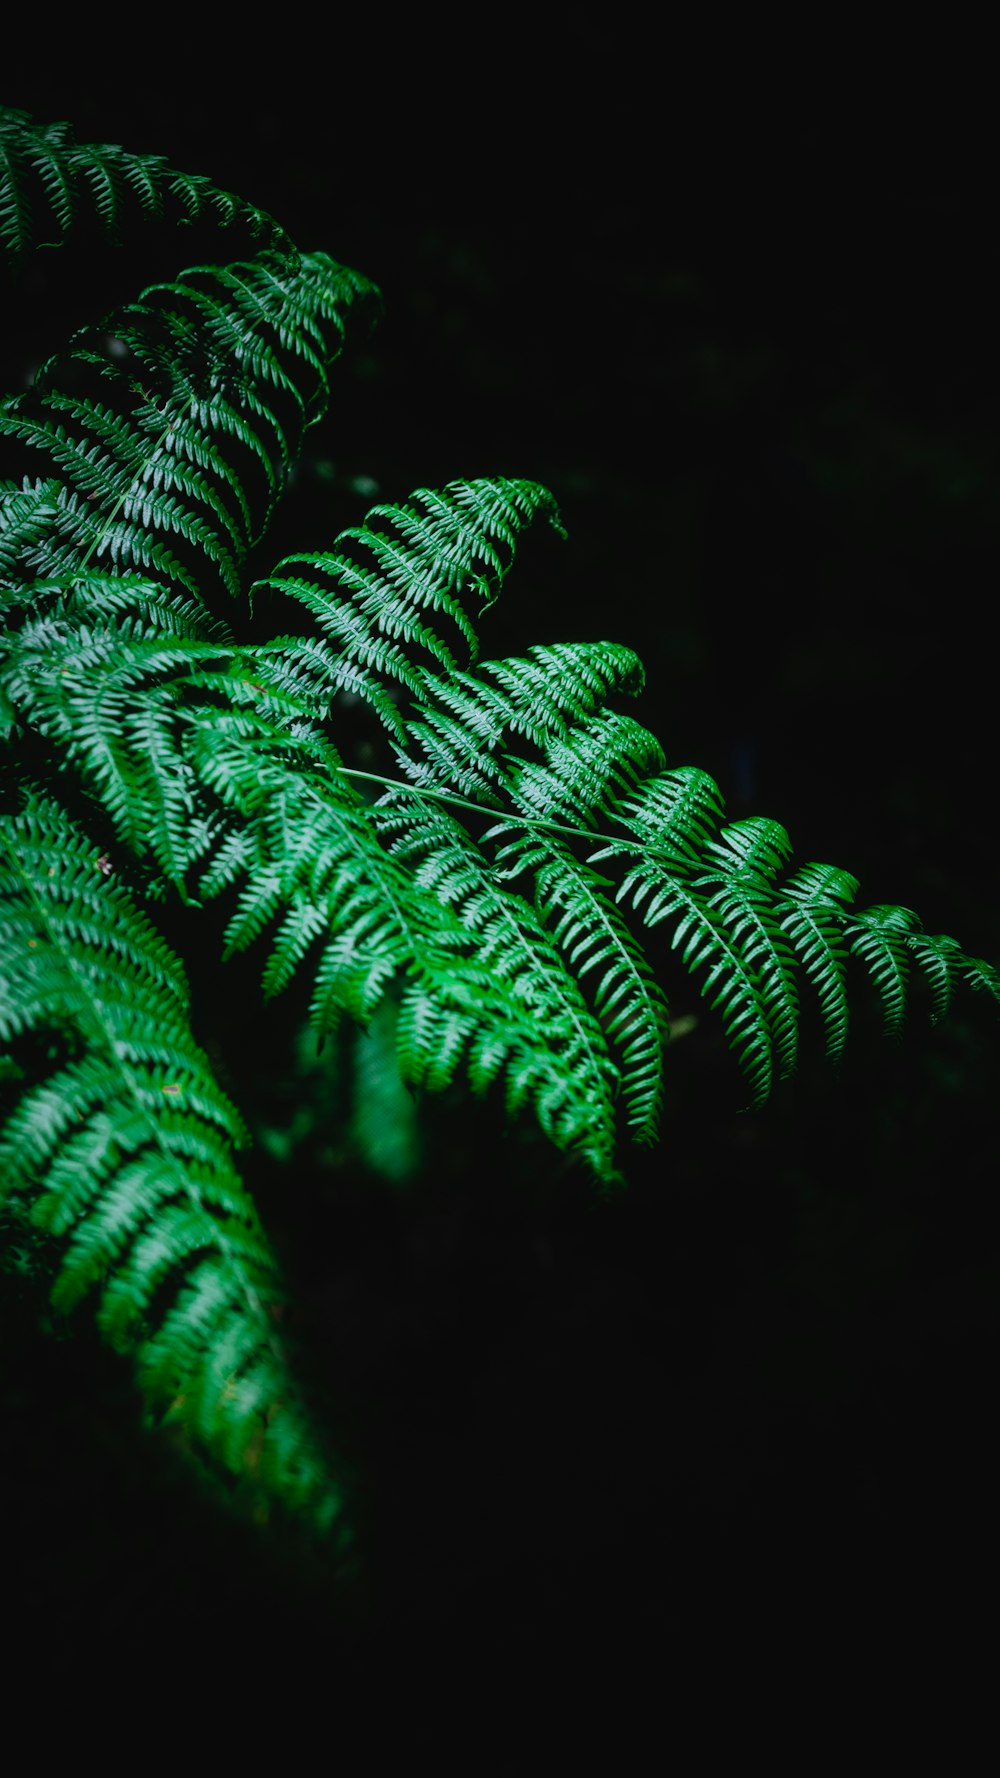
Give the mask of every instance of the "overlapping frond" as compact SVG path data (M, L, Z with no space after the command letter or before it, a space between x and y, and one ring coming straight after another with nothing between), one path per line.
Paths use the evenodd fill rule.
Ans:
M170 284L150 287L141 297L80 334L38 372L33 389L0 402L0 434L21 447L37 473L18 490L7 486L0 572L66 577L92 563L108 571L152 573L185 597L212 603L212 589L219 585L232 599L240 594L245 556L264 531L297 455L304 429L324 412L328 398L327 367L339 354L348 312L372 287L325 256L313 253L276 270L261 260L228 267L194 267Z
M513 1104L554 1105L548 1075L553 1059L582 1082L602 1169L612 1169L614 1104L620 1096L629 1133L650 1140L659 1120L667 1007L625 912L669 931L671 945L720 1018L758 1101L797 1064L802 977L815 989L831 1055L841 1053L847 1030L846 956L855 953L870 969L891 1029L899 1028L913 962L926 970L940 1007L959 976L993 985L951 942L923 934L915 915L896 908L849 910L856 884L845 873L810 864L782 884L791 849L784 828L762 819L723 825L719 790L704 773L668 770L658 741L612 703L642 686L641 667L632 652L605 642L534 650L523 660L478 663L469 606L485 561L502 579L521 523L550 506L513 483L452 485L443 497L421 496L427 519L410 507L350 534L379 542L362 578L348 549L309 562L332 586L278 570L269 582L321 615L321 636L245 648L202 642L159 619L155 583L133 582L133 599L145 586L146 616L94 625L48 613L23 623L2 681L20 718L78 765L131 851L148 851L182 894L205 898L239 887L226 942L240 950L274 927L264 989L277 993L316 950L313 1020L319 1036L345 1012L366 1021L393 979L404 979L400 1066L414 1084L446 1085L461 1065L477 1087L503 1073ZM366 810L325 733L334 696L345 688L368 700L389 728L398 765L412 785L411 803ZM533 1031L521 1029L525 981L496 948L516 901L538 972L550 946L570 981L581 1048L535 1006ZM582 1151L580 1106L572 1094L549 1126L563 1145ZM461 669L433 626L443 613L461 623L470 663ZM459 808L493 817L479 834L455 827ZM593 866L614 859L620 876L599 876ZM434 525L443 527L441 556L433 548ZM432 665L409 658L421 644Z
M0 819L0 1036L11 1051L33 1038L32 1065L19 1104L0 1138L0 1195L13 1194L58 1248L59 1265L51 1297L64 1314L96 1292L100 1330L116 1349L131 1354L155 1417L180 1422L195 1449L230 1473L259 1506L279 1497L328 1528L339 1515L340 1501L293 1388L271 1318L283 1290L274 1256L234 1166L234 1153L247 1139L241 1118L219 1089L191 1035L187 987L181 967L95 848L50 798L35 794L18 815Z
M755 818L723 826L723 803L713 780L691 768L669 771L657 738L614 704L642 688L642 668L632 652L607 642L531 650L526 660L481 662L467 601L476 584L475 557L463 557L464 582L451 583L450 511L422 495L429 518L378 508L380 525L391 527L392 543L361 576L347 554L308 559L334 586L278 572L270 583L301 599L319 615L340 670L385 718L387 689L395 679L410 695L409 706L387 705L398 770L422 794L501 818L478 838L495 875L532 878L534 905L578 980L590 975L593 1010L611 1047L628 1035L621 1086L632 1133L653 1131L660 1101L660 1058L667 1025L665 1005L620 909L632 909L649 928L667 923L672 947L717 1012L758 1102L796 1067L801 1019L800 984L804 977L816 992L830 1055L840 1055L847 1031L846 958L853 953L867 966L884 1005L888 1030L900 1028L912 963L924 968L940 1010L959 976L997 992L997 974L942 938L930 938L910 911L894 907L847 911L857 883L841 870L809 864L783 883L792 847L779 823ZM429 623L443 607L442 578L454 605L456 584L468 663L460 668ZM596 876L593 865L613 858L625 866L620 881ZM432 662L414 660L415 645L423 645ZM443 525L440 553L432 545L437 523Z
M458 668L457 647L467 661L476 659L479 643L468 607L476 601L493 603L513 555L518 534L539 512L560 528L554 500L548 491L528 481L496 478L452 483L440 491L417 489L406 506L372 508L363 526L343 531L333 552L287 557L261 584L293 597L313 613L344 669L397 681L417 695L425 681L425 659L450 671ZM436 627L442 618L451 621L445 638Z
M575 857L567 845L545 831L533 830L511 838L505 825L497 829L496 863L501 877L516 878L526 872L535 881L535 902L541 919L551 928L552 941L562 955L561 968L581 982L594 974L593 1003L598 1026L620 1059L621 1088L630 1136L640 1143L655 1141L662 1107L662 1053L668 1034L668 1007L640 945L607 892L614 884Z
M485 895L490 875L475 848L457 849L462 830L440 806L431 815L418 800L393 832L362 803L341 769L340 758L280 673L265 680L274 645L259 650L193 643L134 621L91 626L46 615L29 622L8 639L0 683L22 726L45 738L109 812L122 845L133 855L149 857L186 898L211 899L231 890L238 896L225 935L230 955L269 934L264 993L277 994L314 952L313 1026L319 1039L345 1014L366 1022L393 978L402 980L398 1065L413 1085L442 1087L462 1068L477 1091L501 1075L511 1107L531 1106L563 1146L586 1155L600 1172L613 1171L615 1068L575 981L561 965L542 973L543 931L528 905L493 884L491 906L511 949L502 968L493 953L483 961L478 901L460 890L477 866ZM532 967L540 976L533 997L525 988Z
M585 1154L598 1172L610 1177L614 1169L615 1133L613 1107L619 1080L599 1019L595 1018L579 986L586 965L570 971L539 913L526 899L504 887L502 872L492 869L478 846L446 808L425 804L417 792L393 791L373 811L374 824L395 862L404 866L419 894L429 903L453 910L475 947L474 999L467 1004L467 1013L485 1013L469 1026L469 1073L474 1087L486 1086L504 1064L511 1108L529 1104L558 1146ZM503 1002L513 1003L518 1015L512 1022ZM498 1015L509 1029L490 1029Z
M313 729L295 737L257 712L212 709L193 716L190 757L198 782L210 786L236 820L198 881L198 894L208 899L235 885L239 896L225 934L229 953L245 949L277 922L263 978L265 994L281 992L310 951L318 951L309 1020L320 1039L346 1014L367 1023L392 980L402 984L396 1056L402 1077L413 1086L439 1091L464 1071L474 1092L482 1092L501 1077L509 1110L530 1109L557 1145L580 1155L603 1177L614 1175L614 1130L607 1110L618 1076L574 983L543 967L542 933L520 898L503 897L479 855L446 811L423 809L417 799L373 812L349 788L336 755Z

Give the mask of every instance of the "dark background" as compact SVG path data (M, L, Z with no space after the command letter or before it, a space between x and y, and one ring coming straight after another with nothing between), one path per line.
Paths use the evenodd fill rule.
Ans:
M567 45L451 49L419 35L387 67L362 24L332 68L290 49L251 79L208 50L169 57L172 80L7 69L3 101L204 174L272 211L302 247L320 246L377 281L386 307L379 330L337 373L334 400L276 523L271 552L324 545L371 502L468 475L529 475L554 489L570 541L530 540L483 637L488 654L590 635L628 642L646 661L648 689L639 712L676 764L699 763L719 780L731 815L772 814L788 826L798 861L829 859L861 878L863 903L900 900L976 954L1000 958L993 783L998 248L990 186L997 142L974 99L926 90L771 84L580 25ZM530 1140L453 1103L431 1113L427 1165L405 1193L347 1171L341 1181L250 1174L299 1278L344 1443L364 1477L365 1580L345 1604L288 1551L225 1526L137 1436L131 1382L91 1338L22 1349L30 1313L14 1301L4 1361L11 1535L26 1558L23 1612L69 1669L108 1634L156 1647L183 1620L190 1648L253 1673L425 1662L453 1675L481 1667L520 1682L613 1648L659 1686L685 1662L814 1660L830 1676L904 1648L978 1647L978 1611L997 1583L994 1434L998 1261L994 1119L997 1036L988 1005L969 999L932 1032L921 1002L902 1041L885 1046L862 994L852 1055L834 1077L814 1046L799 1078L763 1112L741 1115L740 1082L706 1016L671 1055L663 1140L612 1203ZM242 1105L278 1101L275 1024L251 1010L252 975L205 1015ZM79 325L92 298L131 293L102 260L15 320L29 346L2 348L9 386L28 375L39 325ZM674 1016L699 1010L690 985L668 973Z

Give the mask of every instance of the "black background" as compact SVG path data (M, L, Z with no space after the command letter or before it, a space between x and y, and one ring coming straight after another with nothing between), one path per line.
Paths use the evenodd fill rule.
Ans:
M839 862L862 879L862 902L902 901L976 954L999 957L993 762L998 263L991 185L995 135L973 99L922 88L742 76L737 56L717 80L711 56L576 24L569 46L525 29L489 51L471 29L460 50L416 28L387 64L378 21L360 21L330 59L275 44L252 75L199 42L136 74L6 69L3 101L204 174L272 211L302 247L320 246L377 281L386 307L378 332L338 373L330 417L311 445L269 543L274 553L326 544L370 502L473 474L530 475L556 492L570 541L531 540L483 639L489 654L590 635L627 641L645 660L648 688L639 712L676 764L699 763L719 780L731 815L772 814L788 826L798 858ZM456 1110L436 1132L440 1161L406 1198L351 1182L294 1206L264 1201L288 1235L364 1489L365 1580L343 1600L284 1549L225 1527L134 1434L131 1383L90 1338L5 1353L11 1536L25 1560L24 1621L69 1672L110 1635L144 1649L184 1645L227 1675L408 1670L522 1684L613 1655L657 1693L682 1669L812 1664L832 1681L908 1651L981 1648L979 1610L996 1585L994 1417L998 1265L994 1131L996 1032L987 1005L967 1002L932 1033L920 1008L902 1041L886 1047L863 1012L851 1056L835 1079L814 1049L800 1076L764 1113L740 1115L740 1085L707 1018L672 1055L663 1141L610 1204L533 1145ZM122 274L100 262L23 313L25 347L3 338L8 385L28 376L40 324L76 326ZM257 1068L268 1025L239 999L209 1012L235 1072ZM698 1008L681 977L669 979L675 1015ZM427 1693L426 1720L444 1707L440 1678Z

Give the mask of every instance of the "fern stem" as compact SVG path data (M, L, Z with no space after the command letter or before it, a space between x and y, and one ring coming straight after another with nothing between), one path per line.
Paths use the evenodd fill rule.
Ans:
M339 770L343 776L374 782L390 789L403 789L418 797L431 797L450 806L462 808L516 825L585 839L594 842L616 843L614 837L594 830L574 827L517 814L511 815L453 794L434 790L403 781L356 769L341 766Z

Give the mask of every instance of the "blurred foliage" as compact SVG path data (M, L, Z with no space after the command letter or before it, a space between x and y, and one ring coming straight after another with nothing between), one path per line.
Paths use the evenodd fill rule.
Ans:
M307 1025L300 1028L291 1063L274 1082L266 1112L257 1114L257 1138L263 1151L282 1167L336 1169L346 1166L359 1167L401 1188L412 1180L422 1161L422 1136L413 1094L400 1080L395 1053L396 1004L388 998L382 999L365 1031L345 1019L320 1049Z

